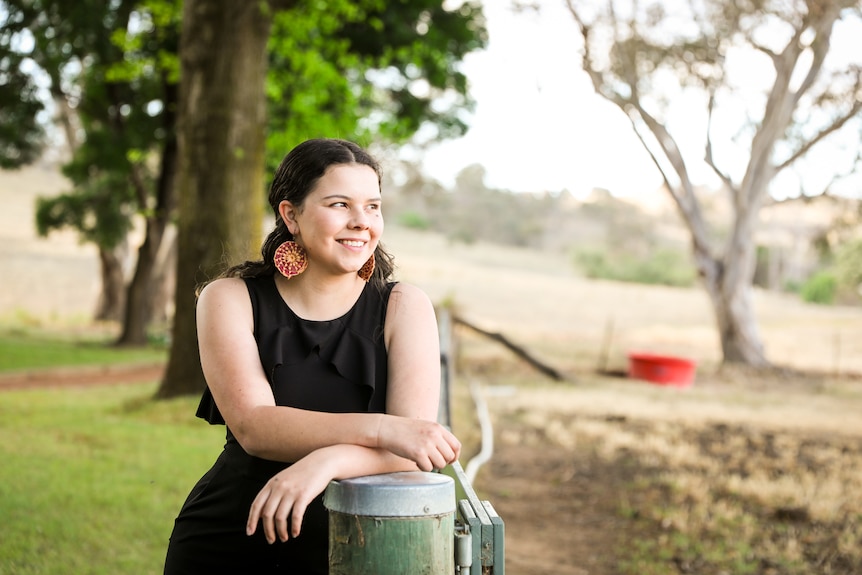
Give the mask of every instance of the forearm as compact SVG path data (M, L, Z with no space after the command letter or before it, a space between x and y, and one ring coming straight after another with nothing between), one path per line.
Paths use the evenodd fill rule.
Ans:
M366 448L379 448L379 431L385 414L367 413L332 413L312 411L282 406L260 406L249 411L248 416L231 426L231 431L245 450L251 455L277 461L294 462L321 448L349 444Z
M414 462L395 455L387 450L370 448L349 444L333 445L319 450L320 454L324 455L331 466L331 479L337 480L363 476L404 471L418 471L417 466Z
M333 479L341 479L392 472L416 470L416 464L409 460L401 458L383 449L375 449L349 444L341 444L321 448L310 453L271 478L256 496L250 508L246 531L249 536L256 532L258 521L262 522L266 540L272 543L278 538L283 541L299 535L305 510L311 501L325 490ZM288 535L288 516L290 524L290 535Z
M231 428L238 441L249 454L276 461L295 462L320 449L331 446L346 445L382 450L413 462L419 470L441 469L459 457L461 444L453 434L439 423L423 419L389 414L345 413L325 413L278 406L263 406L249 410L245 426L242 419L234 422Z

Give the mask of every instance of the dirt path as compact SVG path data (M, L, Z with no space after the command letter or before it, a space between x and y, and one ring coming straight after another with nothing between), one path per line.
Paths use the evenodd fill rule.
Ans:
M140 383L159 380L163 376L165 367L163 364L134 364L130 365L117 365L90 367L37 370L7 374L0 374L0 391L43 388L78 387Z
M709 381L680 393L631 382L607 382L584 386L546 385L494 397L489 402L495 421L495 450L491 461L481 469L475 486L481 498L489 500L506 524L506 570L508 575L616 575L624 571L620 561L630 561L625 573L639 572L638 553L656 554L638 549L644 540L673 539L680 520L695 532L712 533L718 528L704 518L727 504L727 493L733 493L733 513L759 523L751 539L751 553L766 567L781 555L768 547L787 532L798 533L800 553L824 568L813 572L858 575L862 560L851 551L837 551L836 541L853 535L859 527L852 510L861 508L862 430L858 416L862 380L854 377L807 389L806 382L776 383L755 391ZM709 560L684 546L666 564L668 574L715 572ZM782 572L765 568L760 573L776 574Z
M506 445L499 450L486 468L480 484L484 494L504 521L506 528L506 570L508 575L611 575L616 573L615 548L625 526L618 514L619 495L629 478L631 470L611 466L584 452L568 454L561 450L538 449L534 447Z

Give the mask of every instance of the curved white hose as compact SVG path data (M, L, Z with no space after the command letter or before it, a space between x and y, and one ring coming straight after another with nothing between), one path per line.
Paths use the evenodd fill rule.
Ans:
M481 433L481 447L479 453L470 460L467 465L465 470L465 474L471 484L473 483L480 467L490 459L493 453L493 431L492 424L488 408L480 389L479 384L474 380L470 382L469 389L475 405Z

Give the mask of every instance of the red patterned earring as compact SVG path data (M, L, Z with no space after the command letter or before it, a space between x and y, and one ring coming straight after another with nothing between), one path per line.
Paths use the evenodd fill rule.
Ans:
M359 277L365 281L368 282L372 276L375 266L375 258L373 252L369 259L368 259L358 272Z
M276 250L274 256L274 264L276 268L285 278L289 279L300 274L306 270L308 264L306 250L294 241L285 241Z

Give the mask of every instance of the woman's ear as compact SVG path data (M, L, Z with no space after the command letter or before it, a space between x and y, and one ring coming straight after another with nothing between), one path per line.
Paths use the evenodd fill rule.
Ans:
M278 208L279 214L287 227L289 232L293 235L297 235L298 227L296 220L297 211L293 204L286 200L284 200L279 203Z

